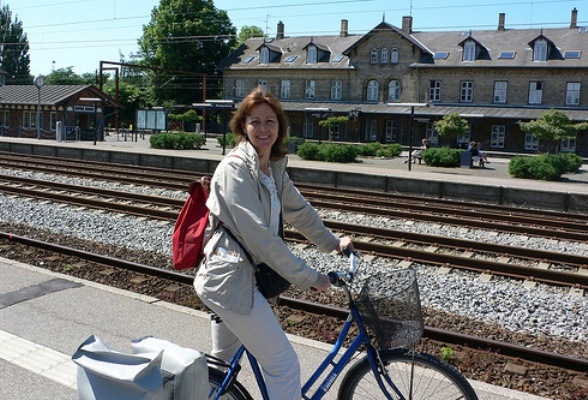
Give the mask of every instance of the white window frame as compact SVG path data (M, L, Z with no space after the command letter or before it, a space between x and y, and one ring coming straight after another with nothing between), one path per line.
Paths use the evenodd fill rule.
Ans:
M372 48L370 55L370 63L373 64L378 64L379 58L378 49L376 48Z
M280 92L280 98L285 99L290 99L291 95L291 84L290 80L283 80L281 81Z
M378 120L374 119L367 120L366 118L365 135L365 140L369 142L375 142L377 139L377 126Z
M342 100L342 81L340 80L333 80L331 83L331 100Z
M243 98L245 94L245 81L242 79L237 79L235 82L235 97L238 98Z
M366 101L378 101L379 88L379 84L377 80L373 79L372 79L368 81L366 89Z
M260 55L259 60L260 64L268 64L269 62L269 54L270 52L268 48L264 46L260 50Z
M560 151L566 153L575 153L576 151L576 137L573 138L563 139L560 142Z
M439 80L431 80L429 83L429 101L434 102L439 102L441 99L441 81Z
M470 40L469 40L464 43L463 53L463 57L462 60L470 62L475 61L476 57L476 45L474 41Z
M529 96L528 103L531 104L542 104L543 85L543 81L531 81L529 84Z
M565 105L572 106L580 106L581 82L567 82L566 84Z
M380 60L381 64L387 64L388 62L388 50L387 48L383 48L381 49Z
M310 138L310 139L314 137L314 119L310 114L306 114L304 123L305 129L306 138Z
M393 64L397 64L399 59L399 52L397 48L393 48L391 51L390 58L390 63Z
M546 40L540 39L541 40L537 40L534 44L533 55L533 61L539 62L543 62L547 61L547 57L548 45Z
M526 132L525 134L524 143L524 149L526 150L530 150L534 151L538 150L539 146L539 139L536 137L531 133Z
M462 81L461 84L461 92L460 101L463 102L469 103L473 102L474 88L474 82L472 81Z
M395 120L390 119L385 121L385 142L388 143L393 143L398 141L398 124L396 120Z
M492 128L490 142L490 148L498 148L502 149L505 147L505 143L506 129L505 125L492 125Z
M493 103L498 103L503 104L507 102L507 98L508 82L506 81L495 81L494 86Z
M430 121L427 122L426 132L425 136L428 141L429 139L429 144L434 145L438 145L439 141L439 134L437 130L436 130L434 126L434 122Z
M316 47L317 46L311 45L307 47L307 64L316 64L318 60L318 51Z
M316 81L314 80L306 80L305 87L305 98L308 99L314 99L316 95Z
M388 100L393 101L398 101L400 100L401 92L401 88L400 81L396 79L394 79L389 82L388 87Z

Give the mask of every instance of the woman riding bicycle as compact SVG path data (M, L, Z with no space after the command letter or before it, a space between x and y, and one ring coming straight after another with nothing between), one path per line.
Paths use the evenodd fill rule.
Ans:
M211 212L209 227L212 235L204 249L205 257L198 269L194 283L196 291L203 303L221 318L212 318L212 355L228 361L242 342L262 366L270 399L301 399L300 365L296 354L267 301L255 285L255 268L246 253L250 254L255 264L266 263L291 283L303 290L311 288L324 292L331 286L328 276L313 269L289 250L281 237L283 219L324 251L342 250L353 245L349 238L338 238L323 223L316 211L297 190L286 171L287 160L286 156L287 122L280 101L273 95L258 88L245 97L230 123L237 145L220 163L213 176L207 205Z

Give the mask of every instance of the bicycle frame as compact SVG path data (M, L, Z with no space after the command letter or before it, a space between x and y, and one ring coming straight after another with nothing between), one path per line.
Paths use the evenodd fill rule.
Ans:
M384 369L378 352L371 343L364 323L354 303L350 301L350 312L336 341L329 353L302 388L302 400L321 400L329 390L351 360L362 344L366 345L366 351L369 362L375 377L382 392L388 400L394 399L385 385L389 385L399 397L403 398L388 375L383 373ZM263 399L269 400L265 382L257 360L245 347L241 346L230 360L225 378L215 398L216 399L236 380L241 367L240 362L243 354L247 354L248 359L254 374ZM351 327L354 323L358 326L359 332L337 362L334 362L342 347ZM314 393L309 397L308 393L326 371L330 365L331 369ZM348 288L345 288L347 295L351 299Z

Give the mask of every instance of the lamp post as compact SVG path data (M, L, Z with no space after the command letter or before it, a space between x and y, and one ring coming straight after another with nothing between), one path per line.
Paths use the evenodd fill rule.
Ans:
M94 135L93 142L95 146L97 142L97 106L98 102L100 102L103 100L100 98L90 98L82 97L78 99L81 101L85 101L92 102L93 107L94 111Z
M37 134L37 138L41 140L41 89L44 85L44 77L43 75L39 75L34 79L34 84L37 88L37 109L36 118Z
M412 148L414 137L414 115L415 107L428 107L431 103L387 103L388 106L395 107L410 107L409 130L409 151L408 166L408 170L411 171L411 158Z

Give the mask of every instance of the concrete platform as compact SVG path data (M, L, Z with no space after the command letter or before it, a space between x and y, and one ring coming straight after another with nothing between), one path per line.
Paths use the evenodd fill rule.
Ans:
M131 352L130 340L149 335L168 340L180 345L206 352L210 347L209 317L204 313L170 304L155 298L135 294L55 273L0 257L0 357L0 400L65 400L77 398L76 365L70 360L78 345L94 333L118 351ZM293 342L303 367L303 378L308 377L313 369L328 351L329 345L291 335L289 339ZM473 385L481 400L539 400L543 398L474 381ZM242 375L248 388L254 388L248 366ZM332 389L333 395L326 398L334 399L336 391Z

